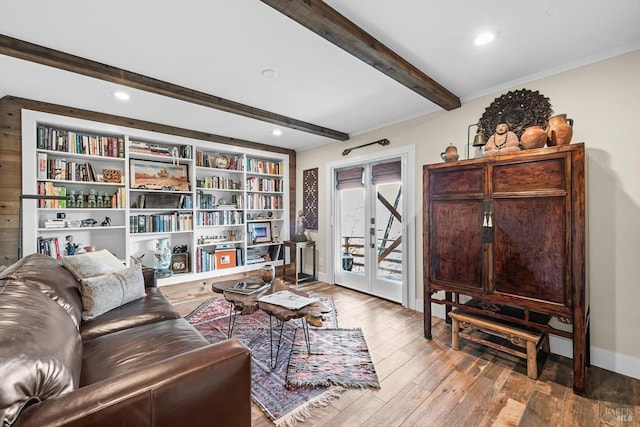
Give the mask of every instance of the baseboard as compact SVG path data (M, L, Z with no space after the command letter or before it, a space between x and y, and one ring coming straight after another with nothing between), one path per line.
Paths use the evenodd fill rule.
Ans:
M598 367L609 370L616 373L634 378L640 379L640 360L626 355L615 353L608 350L591 346L591 364ZM551 352L571 359L573 355L573 350L572 341L566 338L551 335L549 338L550 348ZM432 304L432 315L441 319L445 319L445 306L440 304ZM416 306L419 312L423 312L423 300L416 300Z

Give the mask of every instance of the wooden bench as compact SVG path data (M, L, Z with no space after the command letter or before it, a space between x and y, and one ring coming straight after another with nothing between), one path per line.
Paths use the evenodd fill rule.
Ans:
M459 350L459 337L523 358L527 360L527 377L534 379L538 378L537 359L538 350L541 349L547 353L549 352L549 346L548 335L543 332L527 330L500 320L467 313L457 309L448 313L452 320L452 346L453 350ZM512 346L500 344L472 334L475 329L507 340ZM519 350L526 348L526 352Z

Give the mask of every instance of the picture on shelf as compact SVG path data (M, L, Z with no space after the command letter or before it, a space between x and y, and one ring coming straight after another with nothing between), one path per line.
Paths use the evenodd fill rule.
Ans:
M249 232L252 233L253 239L253 243L269 243L272 241L271 224L270 222L256 222L254 223L249 223L248 226Z
M181 253L173 253L171 257L171 270L175 273L189 273L189 252L183 252Z
M138 160L130 159L130 188L135 189L170 190L171 191L190 191L190 185L188 175L188 166L185 164L173 164L151 161Z

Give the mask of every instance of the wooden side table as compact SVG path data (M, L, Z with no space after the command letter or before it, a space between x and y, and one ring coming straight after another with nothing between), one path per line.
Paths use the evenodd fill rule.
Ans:
M296 265L293 265L293 275L286 271L292 267L291 257L289 257L289 264L286 263L286 256L285 259L285 263L282 270L282 278L284 281L288 281L294 284L297 284L309 281L317 281L316 252L316 245L315 241L296 242L296 241L287 240L283 242L286 248L288 248L292 251L298 251L296 259ZM303 272L303 250L310 250L312 253L312 272L311 274Z

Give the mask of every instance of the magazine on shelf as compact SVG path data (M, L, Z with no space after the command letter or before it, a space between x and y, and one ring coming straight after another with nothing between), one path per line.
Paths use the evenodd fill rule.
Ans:
M288 291L279 291L272 294L266 295L259 298L258 301L280 306L284 307L288 309L295 310L299 309L316 302L316 300L298 295L292 292Z
M260 292L268 288L270 285L266 283L260 282L238 282L225 290L237 293L249 295Z

